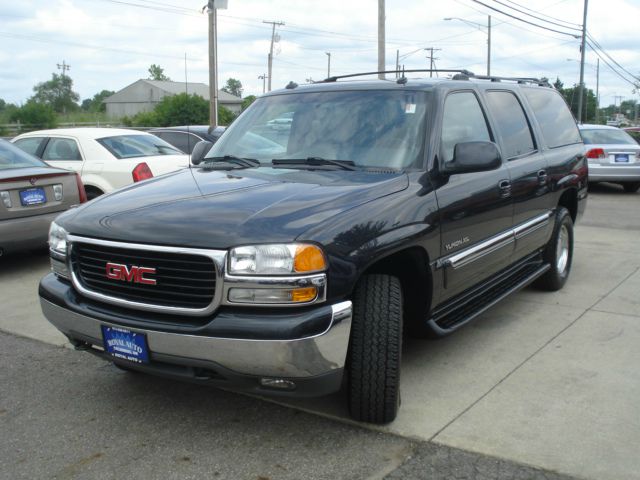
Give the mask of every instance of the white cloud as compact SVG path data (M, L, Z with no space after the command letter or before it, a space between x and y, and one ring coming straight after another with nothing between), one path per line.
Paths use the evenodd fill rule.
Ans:
M0 97L11 102L21 102L31 96L33 84L49 79L63 59L71 66L70 73L82 98L90 97L102 89L117 90L146 75L149 64L160 64L172 79L184 80L184 57L186 53L189 81L208 82L207 16L199 13L205 0L122 1L144 5L151 8L141 8L105 0L26 0L0 6L0 39L4 47L0 55ZM274 59L273 86L279 89L291 80L302 83L308 78L320 79L326 75L327 59L325 52L331 52L331 74L376 70L377 66L377 2L373 0L286 1L282 0L229 0L229 9L218 11L218 40L220 85L229 77L241 79L246 95L262 93L262 81L257 78L266 71L271 29L263 20L285 21L286 25L277 29L281 38ZM517 22L469 0L450 0L427 2L423 0L386 0L387 67L393 68L397 51L406 57L400 62L408 68L428 67L426 47L436 47L436 66L466 68L483 74L486 67L486 34L458 20L444 21L444 17L459 17L471 22L486 23L488 13L492 14L492 73L500 75L545 76L554 79L559 76L568 86L578 82L578 63L566 59L579 59L578 40ZM605 2L591 2L587 26L593 37L620 63L634 74L640 75L640 32L636 24L640 8L635 0L609 0ZM583 0L542 0L529 8L575 24L581 23ZM632 98L631 87L601 63L601 104L613 103L613 94ZM585 72L587 86L595 89L595 70L588 65ZM180 14L164 12L162 4L176 5ZM587 63L596 64L596 55L588 50Z

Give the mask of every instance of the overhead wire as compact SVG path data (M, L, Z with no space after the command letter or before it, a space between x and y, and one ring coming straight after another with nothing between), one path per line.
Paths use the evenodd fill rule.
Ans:
M580 31L583 29L580 27L576 27L564 25L551 20L547 20L538 16L524 11L515 7L513 7L499 0L492 0L493 2L501 5L523 14L541 21L549 23L557 26L562 28L566 28L574 30Z
M536 27L542 29L568 36L571 36L575 38L579 38L579 36L575 34L571 33L550 28L521 18L499 9L495 7L489 5L479 0L470 0L475 3L479 4L491 10L516 20Z
M580 29L582 25L577 23L571 22L566 21L552 16L547 15L540 11L531 9L521 4L511 0L503 0L509 3L517 6L523 9L537 14L550 19L557 22L567 23L565 24L571 25ZM552 6L559 4L568 0L563 0L551 5ZM546 9L551 6L547 6ZM512 8L514 7L509 7Z

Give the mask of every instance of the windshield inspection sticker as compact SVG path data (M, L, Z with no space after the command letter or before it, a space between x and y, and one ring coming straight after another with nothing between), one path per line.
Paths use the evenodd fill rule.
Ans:
M407 103L405 107L405 113L408 114L414 114L416 111L416 104L414 103Z

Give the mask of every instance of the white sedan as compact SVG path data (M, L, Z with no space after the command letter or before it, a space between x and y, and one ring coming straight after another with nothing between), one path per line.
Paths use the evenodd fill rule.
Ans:
M151 134L134 130L107 128L68 128L29 132L16 137L11 141L21 149L42 159L51 166L75 171L80 173L89 200L102 194L127 185L189 166L189 157L163 140Z

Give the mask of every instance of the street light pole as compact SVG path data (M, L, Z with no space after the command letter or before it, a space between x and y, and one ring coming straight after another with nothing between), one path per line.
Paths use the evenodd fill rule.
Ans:
M458 20L462 22L472 26L477 29L484 32L484 28L488 29L487 30L487 76L490 76L491 70L491 32L492 26L491 17L489 14L488 16L486 28L484 25L461 18L457 17L450 17L444 18L445 21Z
M331 58L331 53L329 52L325 52L328 58L327 73L327 78L330 78Z

